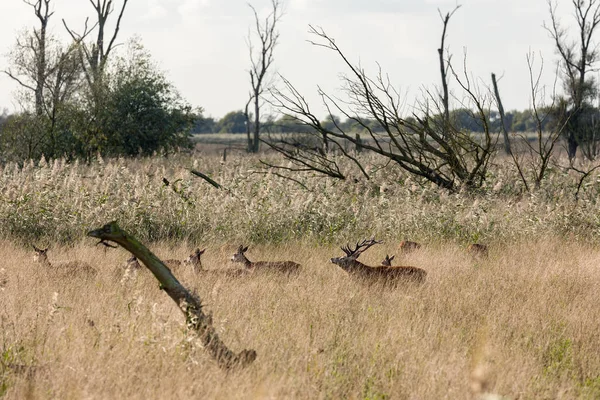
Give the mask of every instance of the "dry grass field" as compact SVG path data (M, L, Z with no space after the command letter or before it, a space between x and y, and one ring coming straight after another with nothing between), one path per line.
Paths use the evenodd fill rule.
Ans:
M535 194L521 195L509 168L497 170L482 194L447 194L415 182L393 169L371 182L339 183L308 177L302 181L307 187L257 172L256 160L233 158L220 165L218 156L195 159L114 160L87 166L57 162L4 167L0 172L0 398L15 399L197 398L416 399L600 399L600 245L600 232L597 177L591 177L576 204L571 198L572 179L556 171ZM147 269L141 269L133 279L122 279L127 251L101 247L84 233L113 219L140 238L161 258L185 259L196 247L208 248L202 260L205 269L240 268L229 260L240 243L249 244L248 257L252 260L291 260L304 265L300 275L288 277L264 273L237 277L195 274L189 269L175 274L188 288L196 290L223 341L234 350L255 349L259 357L246 369L224 373L186 330L184 317ZM372 235L385 241L361 255L361 262L377 266L387 254L396 254L394 265L411 265L427 270L427 282L388 289L356 281L329 260L343 255L340 246ZM95 275L66 275L33 262L33 245L49 248L50 263L84 260L99 272ZM209 174L228 189L218 191L188 173L191 166ZM466 253L467 244L477 240L489 244L489 256L476 258ZM422 248L405 256L397 250L401 239L419 240ZM172 182L168 187L161 184L164 176Z
M409 285L389 291L354 281L327 259L341 252L332 246L315 248L301 243L273 247L257 246L251 254L258 259L291 259L302 263L305 268L297 278L264 274L238 278L200 277L187 270L179 274L180 281L197 290L207 308L213 313L214 323L223 340L236 351L251 347L259 353L256 362L243 371L223 373L186 333L182 315L146 269L133 280L121 282L122 267L128 255L124 250L101 250L90 240L68 248L51 249L51 260L85 260L99 270L97 277L65 278L32 262L32 252L4 241L0 246L0 263L4 280L0 295L1 368L2 392L5 398L97 398L277 398L446 399L468 398L485 391L516 399L598 398L600 394L600 326L597 309L600 302L599 250L552 238L492 248L488 260L474 260L456 245L427 246L401 260L428 270L428 281L422 286ZM208 248L204 268L236 268L228 260L236 246L224 245ZM153 249L163 257L183 258L194 246L173 247L157 244ZM394 243L372 248L363 261L373 265L394 249Z

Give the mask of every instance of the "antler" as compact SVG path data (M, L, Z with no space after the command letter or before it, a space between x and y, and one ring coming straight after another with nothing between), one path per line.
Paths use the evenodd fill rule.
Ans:
M357 258L365 251L369 248L374 245L383 243L382 241L378 241L373 238L369 240L364 239L361 243L356 242L356 248L353 250L350 249L349 245L341 248L348 257L352 257Z

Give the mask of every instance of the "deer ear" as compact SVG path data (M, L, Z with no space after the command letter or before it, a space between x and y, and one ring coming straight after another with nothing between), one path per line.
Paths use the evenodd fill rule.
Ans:
M246 252L247 251L249 246L247 246L243 248L242 251L242 252Z
M45 253L49 250L48 246L47 248L43 249L42 252Z
M40 251L40 249L36 247L36 246L32 244L33 249L36 251Z
M390 257L388 256L389 261L392 261L395 257L395 255L394 255Z
M207 250L206 249L200 250L198 249L197 253L200 255L205 254L203 253Z

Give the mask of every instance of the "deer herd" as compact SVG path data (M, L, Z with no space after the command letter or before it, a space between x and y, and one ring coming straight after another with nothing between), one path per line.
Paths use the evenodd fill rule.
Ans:
M387 254L379 266L370 266L358 261L359 256L371 247L382 242L374 239L360 241L351 249L349 245L341 248L345 255L341 257L333 257L330 261L341 268L351 277L363 283L372 284L376 283L394 287L401 283L424 283L427 275L424 269L412 266L392 265L394 257ZM239 277L262 272L282 274L287 276L298 275L303 267L294 261L250 261L246 255L249 246L240 245L231 258L232 262L241 263L244 267L236 269L205 269L202 264L201 257L207 249L196 249L186 260L167 259L162 262L173 272L180 272L184 269L191 270L194 274L230 277ZM48 248L42 249L33 246L35 252L34 261L45 266L54 272L66 275L84 275L93 276L97 274L97 270L87 263L79 261L72 261L64 263L51 263L48 258ZM488 249L486 245L475 243L467 247L466 252L475 258L488 257ZM124 279L142 268L136 257L133 256L126 261ZM402 241L399 246L399 250L405 254L421 249L421 244L410 241Z

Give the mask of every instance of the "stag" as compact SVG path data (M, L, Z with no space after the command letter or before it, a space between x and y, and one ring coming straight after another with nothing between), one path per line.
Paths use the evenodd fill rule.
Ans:
M350 275L360 280L370 283L380 282L386 285L396 286L399 282L410 281L421 283L425 280L426 271L420 268L405 266L395 266L387 265L376 267L369 266L362 263L357 260L359 256L373 245L383 243L372 238L371 240L364 240L356 245L354 249L347 246L341 248L347 256L330 259L331 262L337 265ZM391 259L389 256L385 259L391 264Z

